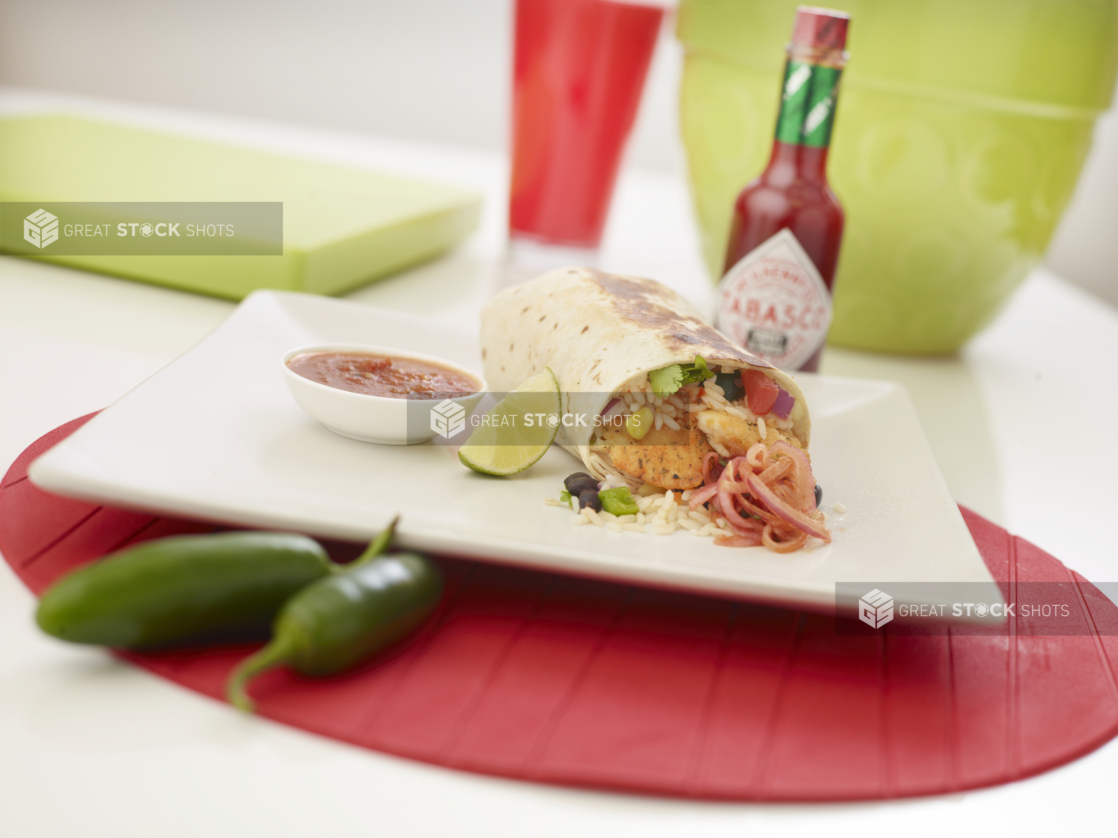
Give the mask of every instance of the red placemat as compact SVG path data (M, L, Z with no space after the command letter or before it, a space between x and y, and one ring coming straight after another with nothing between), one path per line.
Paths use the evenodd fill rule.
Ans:
M440 609L416 639L394 655L350 675L324 680L301 679L281 669L262 676L253 687L262 716L363 747L461 769L536 781L714 799L808 801L885 798L954 791L1010 781L1066 763L1118 735L1118 609L1087 581L1029 543L964 509L963 514L990 570L1013 598L1018 582L1043 581L1073 585L1086 629L1078 636L909 635L887 628L867 636L836 635L832 619L810 613L587 580L450 558L439 559L450 583ZM0 553L36 594L66 570L136 541L214 527L64 499L38 490L26 478L27 463L85 422L86 416L42 437L15 462L0 485ZM169 680L220 700L228 672L249 647L121 656Z

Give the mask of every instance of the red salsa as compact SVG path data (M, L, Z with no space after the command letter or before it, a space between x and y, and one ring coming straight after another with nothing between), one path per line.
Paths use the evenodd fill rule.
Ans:
M307 352L295 356L287 362L290 369L299 375L324 385L365 395L411 399L436 399L457 398L477 392L477 385L472 379L453 370L423 361L364 353L340 352Z

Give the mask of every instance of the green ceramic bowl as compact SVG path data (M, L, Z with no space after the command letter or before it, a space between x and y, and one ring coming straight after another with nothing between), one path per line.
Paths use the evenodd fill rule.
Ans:
M848 0L838 7L851 13L850 60L842 82L828 176L846 211L847 223L835 287L835 311L829 339L831 344L888 352L934 354L954 351L991 320L1043 253L1070 197L1090 145L1094 120L1110 104L1118 65L1118 0ZM706 260L715 280L720 276L732 204L740 188L763 170L771 145L783 62L797 3L792 0L682 0L677 31L686 53L681 93L681 124Z

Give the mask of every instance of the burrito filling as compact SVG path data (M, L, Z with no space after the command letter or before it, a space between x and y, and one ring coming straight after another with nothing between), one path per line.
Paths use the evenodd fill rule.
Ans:
M604 411L590 448L590 465L609 485L626 486L635 493L646 495L660 491L685 492L691 511L703 507L725 532L715 543L729 546L764 546L780 552L792 552L805 544L808 536L831 541L822 512L816 508L815 487L809 457L793 430L797 413L803 407L762 370L718 367L708 370L702 357L693 365L671 367L635 377L621 387Z

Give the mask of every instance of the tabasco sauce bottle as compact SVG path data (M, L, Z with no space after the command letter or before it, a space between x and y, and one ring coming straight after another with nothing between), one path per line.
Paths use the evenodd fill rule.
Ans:
M765 171L742 190L735 204L723 276L719 285L717 321L721 331L757 355L786 370L816 371L831 318L831 293L844 225L844 211L827 182L826 167L840 77L847 55L844 50L849 22L847 13L812 7L798 8L785 70L781 101L771 156Z

